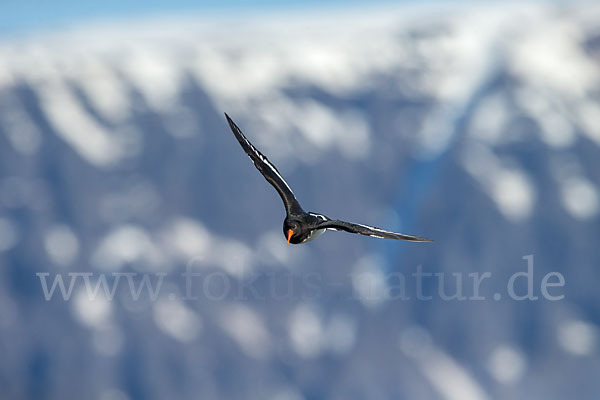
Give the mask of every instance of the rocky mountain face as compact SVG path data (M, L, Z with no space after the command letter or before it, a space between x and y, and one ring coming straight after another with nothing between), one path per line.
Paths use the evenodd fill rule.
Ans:
M251 18L190 16L92 25L0 39L0 394L5 399L402 399L538 399L591 398L600 391L599 366L600 113L600 7L537 5L411 7ZM396 242L331 232L303 246L286 245L281 229L284 211L279 197L247 159L228 128L222 112L227 112L287 179L304 208L333 217L432 238L433 244Z

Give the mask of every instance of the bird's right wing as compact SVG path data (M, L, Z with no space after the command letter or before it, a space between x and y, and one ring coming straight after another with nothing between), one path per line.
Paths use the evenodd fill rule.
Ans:
M229 125L236 138L255 166L272 186L276 189L285 205L286 210L288 214L297 214L304 213L293 192L274 165L257 149L251 143L245 136L236 124L232 121L230 117L225 113Z
M392 232L381 229L380 228L337 220L328 220L319 224L318 227L321 228L337 230L341 230L352 233L365 235L373 237L408 241L423 242L432 242L431 240L416 236Z

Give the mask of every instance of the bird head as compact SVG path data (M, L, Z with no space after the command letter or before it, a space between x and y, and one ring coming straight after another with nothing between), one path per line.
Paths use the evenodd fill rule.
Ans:
M286 219L284 222L283 229L284 235L288 243L296 244L298 242L294 240L300 236L301 230L299 222L293 219Z

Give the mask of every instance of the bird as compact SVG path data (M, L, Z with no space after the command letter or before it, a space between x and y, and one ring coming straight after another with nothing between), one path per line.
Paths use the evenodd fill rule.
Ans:
M259 171L270 184L276 189L284 204L286 211L286 216L283 223L283 232L288 244L299 244L312 241L328 230L344 231L373 237L418 242L433 242L431 240L421 237L388 231L376 227L333 219L321 214L304 211L295 196L292 190L273 163L268 160L246 137L241 130L229 116L226 112L225 115L227 121L238 142Z

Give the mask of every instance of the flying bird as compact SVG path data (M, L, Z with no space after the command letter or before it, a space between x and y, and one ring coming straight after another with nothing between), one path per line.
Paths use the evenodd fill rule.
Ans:
M272 186L276 189L284 204L286 211L286 215L283 225L283 231L288 243L295 244L304 243L315 239L327 230L333 230L342 231L374 237L419 242L432 242L425 238L404 234L387 231L379 228L360 224L331 219L323 215L311 212L305 212L300 205L290 187L283 178L277 169L245 136L239 128L225 112L228 123L236 138L255 166Z

